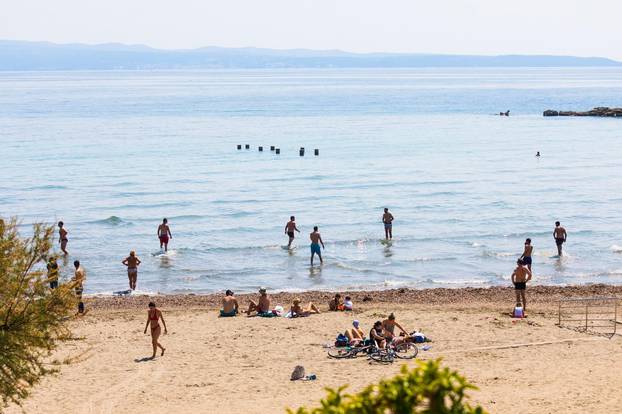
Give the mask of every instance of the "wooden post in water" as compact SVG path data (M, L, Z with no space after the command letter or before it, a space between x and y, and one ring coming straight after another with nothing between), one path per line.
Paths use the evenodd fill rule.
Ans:
M299 154L301 157L304 156L305 152L305 148L303 147L301 147L299 151Z
M242 149L242 145L240 144L238 144L237 147L238 150L241 150Z
M275 146L270 146L270 151L274 151L275 150Z
M250 149L250 145L248 144L246 144L245 147L245 149L248 149L246 150Z
M275 152L278 156L280 153L280 148L276 148L275 151Z
M258 149L259 152L263 152L263 146L259 146Z
M319 149L315 149L314 151L314 155L317 156L319 156Z

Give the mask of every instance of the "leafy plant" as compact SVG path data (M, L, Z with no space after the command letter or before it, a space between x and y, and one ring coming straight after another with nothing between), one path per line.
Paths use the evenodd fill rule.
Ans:
M463 377L456 372L441 367L441 360L432 360L425 362L418 361L418 366L410 371L406 365L401 368L401 373L394 377L368 386L356 395L344 394L345 386L334 389L327 389L328 394L325 399L321 400L321 407L309 409L303 407L296 411L288 410L288 414L445 414L482 414L486 412L479 406L473 407L466 402L466 391L477 389Z
M39 381L41 376L55 370L47 368L44 359L54 348L58 339L68 334L63 322L75 306L75 297L70 284L62 285L51 291L44 268L45 258L50 254L53 240L53 227L34 223L31 237L21 237L18 231L18 224L15 218L6 221L0 218L0 394L2 401L0 408L10 402L18 404L28 395L30 387Z

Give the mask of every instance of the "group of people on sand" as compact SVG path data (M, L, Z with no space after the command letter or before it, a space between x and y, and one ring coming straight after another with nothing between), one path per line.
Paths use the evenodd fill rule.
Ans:
M352 322L352 328L346 330L345 335L348 340L348 345L353 346L358 346L370 343L381 349L385 348L389 345L396 345L409 339L410 335L396 320L395 314L391 313L386 319L376 321L370 330L368 336L365 336L365 331L361 328L358 319ZM396 334L396 327L400 332Z
M511 276L511 280L515 288L516 300L515 310L514 314L519 313L522 318L525 314L527 302L525 293L527 284L532 278L532 259L534 246L531 243L531 238L526 238L524 245L524 249L522 254L517 261L517 264ZM556 220L553 234L558 252L558 257L561 257L563 253L563 245L567 239L567 233L564 227L562 227L560 222Z

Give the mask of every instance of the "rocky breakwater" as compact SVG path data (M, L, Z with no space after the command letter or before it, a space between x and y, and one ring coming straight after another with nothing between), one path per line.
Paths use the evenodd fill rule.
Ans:
M543 112L543 116L580 116L603 117L622 117L622 108L597 107L591 110L582 112L570 111L565 111L547 110Z

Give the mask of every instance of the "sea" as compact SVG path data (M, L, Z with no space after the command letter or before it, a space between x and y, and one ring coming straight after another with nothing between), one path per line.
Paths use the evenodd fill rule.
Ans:
M104 295L129 288L123 259L134 249L140 259L138 293L209 293L229 289L249 293L261 286L278 291L507 286L526 237L534 244L533 283L550 285L622 283L622 118L542 117L545 109L586 110L599 106L622 107L622 68L427 68L423 69L278 69L256 70L54 72L0 72L0 149L3 168L0 183L0 217L19 217L22 234L27 237L32 223L64 221L69 234L68 257L61 260L63 281L72 277L73 261L79 259L88 274L84 293ZM310 267L309 233L318 225L325 245L323 266ZM557 219L569 232L564 257L558 258L552 233ZM160 251L156 228L166 216L173 236L166 255ZM285 224L293 214L300 229L292 250L286 250ZM394 214L393 240L386 243L381 218L385 206Z

